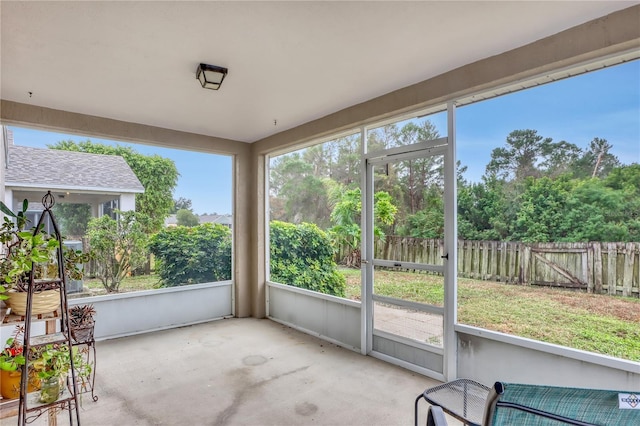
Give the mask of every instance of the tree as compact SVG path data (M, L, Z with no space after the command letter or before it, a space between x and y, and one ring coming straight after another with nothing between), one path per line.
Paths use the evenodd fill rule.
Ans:
M145 188L144 193L136 195L136 211L146 214L149 219L147 232L155 232L162 228L165 219L168 215L173 205L172 193L176 185L179 174L174 162L170 159L164 158L158 155L144 155L139 153L132 148L118 145L114 146L94 143L89 140L78 142L69 140L58 142L47 147L54 149L100 154L122 156Z
M354 188L360 186L361 164L361 141L360 134L356 134L340 138L326 144L331 155L329 166L329 172L326 176L322 176L349 187Z
M348 266L360 267L360 252L361 230L360 226L361 216L361 189L347 189L343 186L337 185L332 194L332 199L336 202L330 217L334 225L330 230L335 247L346 246L349 250L343 261ZM394 222L397 208L389 194L382 190L374 194L374 236L380 239L384 238L383 226L391 226Z
M408 235L415 238L444 238L444 209L443 194L440 188L433 186L426 192L423 209L414 214L408 216L405 224L397 230L399 235Z
M500 179L493 177L484 177L482 182L470 184L463 182L458 184L458 233L461 238L472 240L506 240L510 237L515 219L515 215L518 209L516 193L513 185L509 185Z
M424 198L428 187L434 184L443 185L444 178L443 173L443 156L428 156L430 157L419 158L402 161L397 169L399 183L404 190L404 203L408 208L406 211L410 214L414 214L423 208ZM428 120L419 125L410 122L406 124L401 128L400 133L399 145L403 146L415 144L424 141L432 140L438 138L439 134L435 126Z
M609 152L613 146L606 141L608 140L595 137L590 143L588 147L583 153L581 157L575 161L572 168L574 172L574 176L580 178L594 177L603 178L607 176L609 172L620 165L618 158Z
M271 167L270 180L270 203L272 219L295 223L310 222L322 227L330 225L328 219L330 211L325 179L315 176L313 166L302 159L300 153L294 153L290 155L281 156L275 159Z
M567 197L571 190L571 184L565 175L560 179L553 180L547 177L536 179L532 177L528 177L525 183L525 190L520 198L520 209L517 213L513 238L518 241L529 242L547 242L558 241L564 236L559 231L563 222L566 211Z
M367 139L368 152L372 152L384 150L399 146L399 139L400 141L399 130L397 124L393 123L369 131Z
M557 175L563 172L565 168L579 156L580 150L576 145L563 141L554 143L551 138L545 138L539 135L536 130L528 129L524 130L514 130L506 137L506 147L495 148L491 154L491 159L486 168L486 175L508 180L522 181L527 177L540 177L544 175Z
M87 232L91 249L94 254L96 262L96 274L109 294L118 292L121 281L132 271L146 263L146 250L147 236L144 231L149 226L145 223L149 220L143 213L130 211L118 211L119 217L117 221L106 215L99 218L93 218L89 223Z
M625 197L623 191L617 191L605 186L601 180L596 178L592 178L584 180L574 180L572 188L566 199L566 209L563 215L563 221L558 227L558 236L555 241L566 241L570 242L579 241L629 241L631 237L629 226L629 218L625 211Z
M176 212L177 225L182 226L191 227L199 225L199 217L193 213L189 210L185 209L181 209Z
M622 194L623 203L619 208L618 213L626 219L627 226L629 230L629 241L640 241L640 164L634 163L632 164L613 168L609 173L604 182L605 186L614 190Z
M175 214L180 210L184 209L193 212L192 204L192 200L183 197L179 197L176 201L176 199L173 200L173 206L170 212L171 214Z

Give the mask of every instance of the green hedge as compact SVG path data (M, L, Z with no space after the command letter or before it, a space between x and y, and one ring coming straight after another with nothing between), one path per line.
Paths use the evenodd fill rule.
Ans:
M162 285L168 287L207 282L223 281L231 279L231 230L223 225L206 223L193 227L178 226L163 229L152 237L149 248L156 258L156 270L161 280Z
M298 225L272 220L270 229L271 281L303 288L344 298L346 285L344 276L339 273L334 258L334 251L329 236L314 224L304 223Z

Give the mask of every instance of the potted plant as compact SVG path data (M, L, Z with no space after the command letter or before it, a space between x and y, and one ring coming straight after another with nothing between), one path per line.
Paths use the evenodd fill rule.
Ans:
M7 340L4 348L0 354L0 392L3 398L10 399L18 398L20 394L20 388L22 369L25 368L25 358L23 354L22 337L24 330L23 326L16 326L16 329L12 337ZM28 392L32 392L40 389L40 381L32 368L29 373Z
M94 316L96 312L94 306L89 304L90 305L77 305L69 308L70 330L72 337L76 343L84 343L92 341L95 322Z
M8 208L4 203L0 202L0 210L6 215L0 228L0 242L2 246L0 253L0 275L3 279L0 283L0 300L5 300L15 314L26 315L26 294L30 280L30 275L33 269L34 279L44 281L38 288L37 299L32 306L32 314L40 314L54 311L59 305L59 288L56 284L47 285L46 281L57 277L59 269L57 262L60 245L60 241L53 236L45 232L42 226L35 231L24 229L29 222L26 215L28 207L28 202L25 198L22 205L22 210L15 213ZM71 279L78 279L82 277L82 272L78 265L90 260L90 254L68 249L63 251L63 256L65 263L65 272Z
M64 388L65 382L70 386L68 379L68 375L71 369L72 360L71 356L73 356L73 367L76 373L76 383L80 388L84 387L86 382L89 378L92 370L91 365L86 362L82 352L76 347L72 347L71 353L67 344L50 344L34 349L34 360L28 364L33 368L41 382L40 395L40 401L43 403L52 403L58 400Z

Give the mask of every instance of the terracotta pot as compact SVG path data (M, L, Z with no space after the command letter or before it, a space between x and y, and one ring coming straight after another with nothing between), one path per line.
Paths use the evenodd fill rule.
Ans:
M48 290L36 293L33 294L32 309L31 315L47 314L46 313L54 312L60 306L60 295L59 290ZM27 292L22 292L10 291L6 293L9 298L5 302L11 309L11 313L15 315L26 315L27 299Z
M10 371L0 370L0 392L3 398L10 399L15 399L20 397L21 371ZM33 392L40 389L40 381L34 371L29 374L29 380L27 392Z

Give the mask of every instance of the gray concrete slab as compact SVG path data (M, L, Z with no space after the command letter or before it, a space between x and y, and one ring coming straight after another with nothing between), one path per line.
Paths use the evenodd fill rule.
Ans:
M81 418L84 425L409 425L413 423L414 398L426 388L439 383L432 379L340 347L269 320L247 319L228 319L203 324L100 342L96 345L98 356L96 387L98 402L92 402L88 395L83 395ZM58 424L68 424L68 417L60 414ZM427 403L423 403L420 411L426 419ZM3 424L13 424L15 419L3 419ZM43 418L33 424L46 424Z

